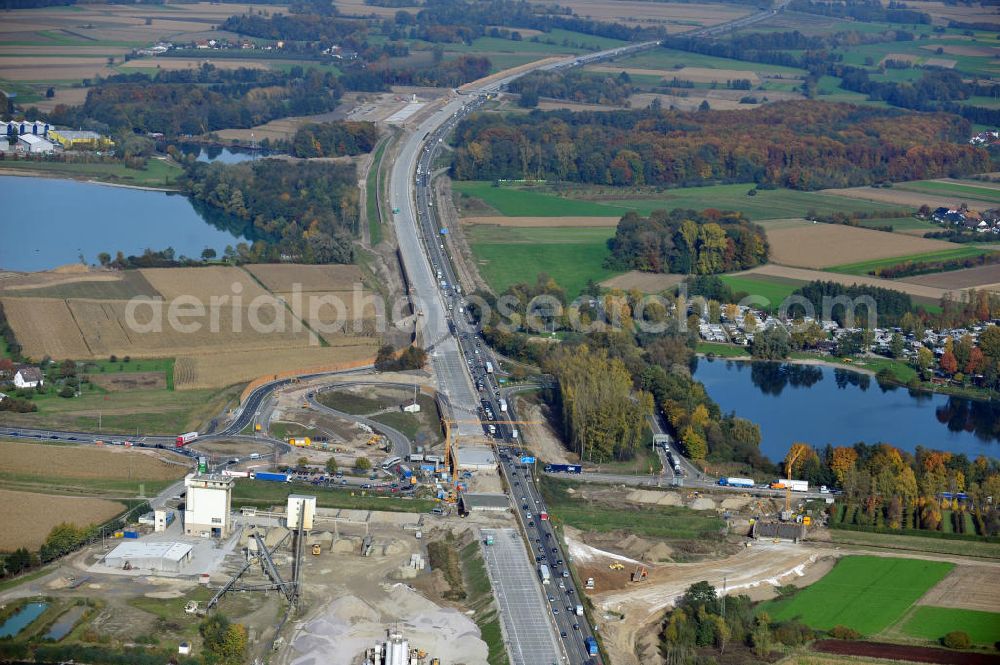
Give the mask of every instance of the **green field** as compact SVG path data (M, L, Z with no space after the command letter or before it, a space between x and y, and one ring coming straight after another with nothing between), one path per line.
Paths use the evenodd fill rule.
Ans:
M370 243L373 247L380 243L383 237L379 207L380 198L378 194L379 174L382 156L388 141L383 141L378 147L374 156L366 180L366 212L368 220Z
M919 606L901 627L902 632L911 636L936 641L952 630L966 631L973 643L991 646L1000 641L1000 613L928 606Z
M954 564L921 560L888 558L869 556L848 556L838 561L832 570L820 580L787 599L769 601L760 607L776 621L784 621L796 618L815 629L828 630L838 625L848 626L864 635L874 635L899 620L911 605L952 570Z
M707 208L742 211L751 220L803 218L810 210L820 214L899 210L897 206L821 193L784 189L758 190L755 196L746 195L754 186L750 184L720 185L655 190L649 187L641 197L633 195L628 198L611 198L618 190L610 188L579 188L561 196L545 186L526 187L513 185L497 187L486 181L455 181L452 186L456 191L479 199L505 216L620 216L631 209L647 216L651 210L682 208L701 210ZM483 214L467 212L463 214Z
M804 285L805 282L765 276L756 277L732 275L721 275L720 279L736 293L745 292L753 296L766 299L768 304L758 303L758 305L770 311L776 310L785 299L794 291Z
M428 512L438 503L430 499L414 499L404 498L394 495L377 495L369 493L362 495L363 490L352 491L313 486L309 485L308 494L317 496L317 506L321 507L415 513ZM232 501L234 509L244 506L254 506L260 508L266 508L272 505L284 505L289 494L304 490L303 486L294 484L238 479L233 491Z
M718 538L725 524L716 516L684 507L670 506L649 507L629 504L625 510L620 506L607 505L594 501L585 501L570 494L566 491L577 486L573 483L544 476L541 481L541 489L550 512L556 520L585 531L598 532L610 532L622 530L639 535L657 538L693 540Z
M27 160L5 160L0 167L0 173L4 170L18 170L50 173L63 177L93 179L116 184L125 184L146 187L171 187L182 173L182 169L174 163L159 159L150 159L145 170L130 169L123 164L111 163L69 163Z
M736 60L665 48L658 48L629 57L615 60L613 64L622 68L655 69L665 70L665 75L675 74L683 80L683 71L675 68L679 66L700 67L772 74L781 74L785 76L805 76L805 71L797 68Z
M750 357L750 354L745 348L728 344L709 342L698 342L696 349L696 353L708 354L712 354L720 357L729 358Z
M897 184L900 189L930 194L952 196L959 198L965 197L990 203L1000 203L1000 188L996 188L967 183L934 181L916 181Z
M588 280L599 282L619 273L601 266L610 253L606 243L615 231L610 228L523 228L476 225L467 227L467 236L481 274L498 294L517 282L535 283L536 275L543 272L551 276L565 291L570 298L575 298L586 285Z
M941 226L931 221L919 219L915 217L911 216L907 217L880 218L870 219L863 219L858 221L858 225L865 228L879 228L887 226L891 226L894 232L917 230L929 232L941 230Z
M994 250L972 247L957 247L959 248L867 261L830 267L823 269L832 272L855 275L866 275L879 268L885 268L908 262L917 262L940 261L973 257L992 253Z

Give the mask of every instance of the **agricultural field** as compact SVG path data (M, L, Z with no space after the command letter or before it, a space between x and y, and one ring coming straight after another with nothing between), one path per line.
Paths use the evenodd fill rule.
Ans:
M606 243L613 234L613 228L523 228L471 226L465 231L480 273L495 291L501 292L513 284L523 282L533 283L537 274L543 272L549 275L565 290L568 297L575 298L590 280L600 282L615 276L617 272L603 267L604 260L610 253Z
M54 7L8 11L0 31L0 83L6 88L10 82L21 83L26 89L43 100L45 90L51 83L56 86L56 103L73 102L69 94L64 101L60 96L82 80L118 73L125 54L134 48L152 45L158 41L186 41L228 34L215 31L214 27L231 15L247 12L249 5L197 2L188 4L154 6L132 5ZM273 6L275 12L287 12L287 7ZM31 96L22 95L19 101L32 102ZM145 66L141 62L128 63L134 67Z
M720 279L736 293L744 292L755 298L766 299L767 304L759 302L759 306L768 310L775 311L785 299L791 295L796 289L802 287L806 282L765 275L755 277L743 274L721 275Z
M950 631L958 630L967 633L974 644L991 646L1000 641L1000 613L927 606L918 606L901 627L901 631L906 635L936 642Z
M253 273L236 267L215 266L128 271L114 276L107 273L39 273L0 280L0 296L12 326L29 357L101 361L113 355L135 359L176 358L176 366L165 376L166 388L193 389L221 387L296 368L325 367L371 361L379 343L373 317L375 310L370 291L351 289L360 284L361 272L357 266L275 266L254 266ZM181 314L176 326L171 323L170 306L192 298L204 306L202 314ZM131 309L126 298L163 296L164 307L157 309L145 304ZM140 380L134 376L118 378L121 385ZM364 308L364 316L354 320L354 309ZM303 288L300 296L291 292L297 284ZM344 319L339 329L331 324ZM185 330L185 325L196 325L194 330Z
M933 561L862 556L848 556L838 561L832 570L817 582L796 593L790 598L766 602L762 607L776 622L797 618L814 628L826 631L838 625L850 627L866 636L876 634L898 621L917 600L952 570L953 564Z
M886 259L938 252L955 251L955 245L944 241L926 239L913 236L882 232L844 225L826 224L815 224L799 227L768 230L767 235L771 250L770 260L774 263L796 267L811 268L825 268L839 265L833 271L866 274L868 269L861 270L861 266L871 264L892 264L899 261L882 261Z
M80 497L59 496L0 489L0 501L5 507L0 516L0 551L8 551L22 547L37 551L53 528L64 521L80 527L106 522L125 510L124 504L104 499Z
M940 273L908 277L903 280L907 283L925 285L940 288L959 290L973 288L991 290L1000 290L1000 265L995 264L966 269L950 271Z
M961 246L957 247L949 243L943 243L946 247L939 250L914 253L901 253L881 259L877 258L870 260L827 266L827 270L844 274L865 275L879 268L884 268L906 262L915 262L938 261L975 257L992 253L994 250L971 246ZM941 242L919 239L923 242ZM900 245L901 251L904 246Z
M633 270L603 281L600 286L611 289L619 289L625 291L637 290L641 293L651 294L660 293L682 282L684 275L659 273L648 273Z
M182 477L188 470L187 465L168 455L139 448L105 447L0 441L2 456L0 463L0 479L6 489L27 490L58 494L78 494L119 496L123 493L136 494L141 482L148 493L157 492Z
M630 210L646 215L652 210L682 208L701 210L709 207L740 211L753 221L802 218L811 210L821 215L837 212L865 212L899 210L899 206L850 199L842 196L786 189L756 190L756 196L748 196L747 192L754 188L753 184L720 185L656 190L649 188L577 187L558 192L545 186L528 187L508 186L494 187L492 183L483 181L454 181L451 188L463 195L457 202L463 216L485 216L498 213L508 217L605 217L606 223Z
M803 282L816 281L831 281L848 286L857 284L889 288L910 294L916 300L922 304L929 305L936 305L949 290L928 286L893 280L887 280L867 275L847 274L829 271L800 268L771 264L767 264L735 275L756 279L762 276L776 277Z
M730 5L711 3L685 3L681 4L665 3L652 4L635 0L624 0L608 3L601 0L568 0L563 6L569 7L578 15L595 19L633 25L663 25L672 33L685 31L696 28L715 25L733 20L752 13L752 8L741 5Z
M928 181L916 181L900 183L895 186L903 190L933 195L954 197L956 201L969 203L970 207L984 206L994 206L1000 203L1000 187L993 186L987 183L979 183L975 181L939 180L930 180Z

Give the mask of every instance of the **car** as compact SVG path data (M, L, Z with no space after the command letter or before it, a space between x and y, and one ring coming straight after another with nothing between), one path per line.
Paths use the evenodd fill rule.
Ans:
M528 504L524 503L526 504L522 504L522 509L524 510L528 510Z
M575 631L579 631L580 629L580 627L578 623L574 623L576 624L573 624L573 628Z
M549 594L548 599L550 603L555 601L555 597Z
M557 564L558 565L562 566L564 563L565 562L561 559L558 559Z
M533 528L534 528L535 524L534 521L529 521L528 523L528 527Z
M347 479L345 478L341 478L340 480L340 484L343 485L347 485L348 483Z
M573 595L574 591L575 590L571 587L570 587L566 589L566 594L569 595Z
M540 543L541 542L540 538L536 538L535 541L536 543Z
M539 552L544 552L544 548L541 546L539 546L538 549Z
M567 578L569 577L569 575L568 571L563 570L562 577Z
M559 613L559 609L557 608L553 608L553 613L554 615L558 615Z
M558 554L558 548L552 548L552 550L551 550L553 554ZM561 562L560 563L561 565Z
M371 489L372 487L373 486L369 483L364 483L366 484L362 484L361 487L363 489Z
M567 638L567 636L568 636L566 631L561 631L560 636L561 634L561 638Z
M576 610L575 609L572 605L567 605L566 607L566 611L570 613L572 613Z

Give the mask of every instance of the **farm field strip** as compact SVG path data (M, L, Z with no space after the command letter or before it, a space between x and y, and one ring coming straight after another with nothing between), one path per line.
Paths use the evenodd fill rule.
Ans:
M873 270L908 262L918 262L939 261L974 257L993 253L994 250L966 246L912 254L902 254L879 259L829 266L826 270L845 274L866 275Z
M864 635L874 635L896 622L924 593L947 575L954 568L953 564L933 561L862 556L850 556L839 560L831 571L817 582L798 592L789 599L770 601L762 606L774 620L782 621L797 617L814 629L828 630L838 625L848 626Z
M973 644L992 645L1000 641L1000 613L930 606L917 606L913 613L899 628L904 634L937 642L946 633L955 630L967 632Z
M1000 283L1000 264L994 264L971 268L904 278L900 280L911 284L917 284L949 289L991 288Z
M960 200L967 198L992 204L1000 203L1000 189L963 182L933 180L935 181L921 181L900 183L896 186L901 189L940 195L953 196Z
M63 522L69 522L81 527L105 522L124 510L125 506L118 502L95 498L60 496L0 489L0 502L6 507L0 514L0 551L10 551L22 546L34 550L42 545L52 528Z
M859 284L892 289L904 292L927 303L937 303L943 295L952 290L938 288L899 281L887 280L865 275L856 275L839 273L828 271L789 267L772 264L767 264L735 275L743 277L755 277L763 275L778 277L805 282L816 281L830 281L848 286Z

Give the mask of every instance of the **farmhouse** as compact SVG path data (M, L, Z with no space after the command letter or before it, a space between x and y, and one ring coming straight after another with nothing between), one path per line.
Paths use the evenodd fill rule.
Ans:
M17 370L14 376L14 385L18 388L35 388L44 384L44 380L40 369L36 367L22 367Z

